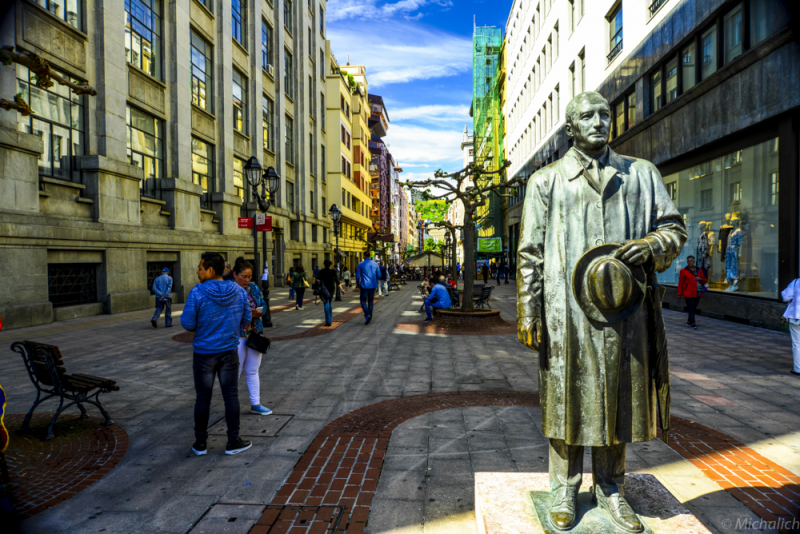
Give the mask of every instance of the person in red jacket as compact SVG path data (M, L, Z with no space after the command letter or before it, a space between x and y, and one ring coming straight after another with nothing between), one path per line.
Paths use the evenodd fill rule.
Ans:
M697 303L702 293L698 289L700 285L704 285L707 281L703 271L695 266L695 260L694 256L688 256L687 261L687 266L680 271L679 281L677 291L677 296L685 298L688 314L688 318L687 325L695 329L697 328L695 321L695 314Z

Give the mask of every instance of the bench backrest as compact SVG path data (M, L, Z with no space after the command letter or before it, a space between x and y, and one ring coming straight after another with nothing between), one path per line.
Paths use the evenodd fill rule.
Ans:
M58 347L31 341L25 341L12 344L11 348L22 356L31 379L34 383L52 387L58 389L62 387L62 377L66 372L63 366L63 361Z

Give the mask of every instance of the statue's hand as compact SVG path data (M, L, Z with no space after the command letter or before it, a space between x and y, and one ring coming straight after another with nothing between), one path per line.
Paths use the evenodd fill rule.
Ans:
M644 240L630 240L623 245L615 254L616 258L621 260L630 265L637 266L642 265L652 258L652 251L648 243Z
M518 338L521 343L534 350L539 351L542 340L542 324L541 319L537 318L526 317L517 321Z

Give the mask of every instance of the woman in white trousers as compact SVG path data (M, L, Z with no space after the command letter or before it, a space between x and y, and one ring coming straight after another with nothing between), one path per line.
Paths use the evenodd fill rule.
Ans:
M783 317L788 321L792 341L793 359L793 365L792 374L796 375L800 375L800 278L792 281L786 289L781 294L782 300L789 303Z

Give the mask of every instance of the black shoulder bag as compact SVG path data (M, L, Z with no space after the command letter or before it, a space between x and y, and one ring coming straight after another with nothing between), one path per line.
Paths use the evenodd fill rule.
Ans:
M259 353L264 354L267 352L270 347L271 342L268 338L254 331L248 336L246 341L245 346Z

